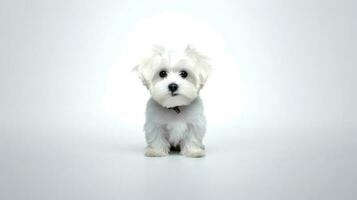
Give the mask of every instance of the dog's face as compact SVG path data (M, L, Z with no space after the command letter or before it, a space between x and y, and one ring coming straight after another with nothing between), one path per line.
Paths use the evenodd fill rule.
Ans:
M143 83L149 90L154 100L164 107L170 108L171 107L181 106L190 104L198 95L199 92L207 80L210 70L210 66L207 62L207 59L196 51L188 46L182 54L176 55L167 51L161 47L156 47L154 48L151 56L143 60L141 64L136 67L139 76Z

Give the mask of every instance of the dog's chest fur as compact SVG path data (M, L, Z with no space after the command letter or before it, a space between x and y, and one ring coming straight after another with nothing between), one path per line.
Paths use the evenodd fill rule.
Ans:
M193 131L195 124L198 124L204 118L203 113L203 109L202 102L198 96L190 105L180 107L180 113L175 112L174 110L165 108L161 106L157 103L154 100L150 99L147 105L146 117L147 123L151 123L161 127L163 131L164 137L168 140L170 144L175 146L179 144L184 138L188 136L189 133Z
M169 142L170 144L174 146L178 145L180 141L186 137L189 130L188 130L189 128L188 123L184 121L176 121L178 122L167 123L169 124L165 124L161 127L164 129L164 133L165 137Z

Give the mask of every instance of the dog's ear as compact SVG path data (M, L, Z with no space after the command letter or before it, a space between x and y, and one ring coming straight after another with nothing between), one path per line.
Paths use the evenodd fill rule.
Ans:
M148 79L150 79L150 77L153 71L152 70L152 66L155 61L155 59L158 55L160 57L164 54L165 50L164 47L160 46L153 46L151 51L151 55L150 56L143 59L142 60L139 65L135 66L133 69L138 75L139 78L142 82L144 86L149 87L149 83Z
M210 74L211 70L211 65L207 62L209 61L207 57L203 55L195 49L193 48L189 45L188 44L185 50L186 55L192 59L195 63L198 69L200 84L200 86L202 89L207 80Z
M142 64L140 64L136 66L131 70L134 72L136 72L139 78L142 82L144 86L148 88L148 84L144 76L144 72L143 69Z

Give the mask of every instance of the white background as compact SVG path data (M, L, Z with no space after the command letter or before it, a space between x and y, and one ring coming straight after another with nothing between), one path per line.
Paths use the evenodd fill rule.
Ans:
M230 199L356 199L357 175L357 139L356 50L356 4L352 1L265 1L261 0L241 1L94 1L67 0L61 1L0 1L0 199ZM145 104L149 94L131 70L139 59L137 55L151 43L177 45L192 44L212 59L213 73L202 93L209 127L206 136L207 157L200 159L193 159L175 155L163 158L147 158L142 155L145 145L143 129Z

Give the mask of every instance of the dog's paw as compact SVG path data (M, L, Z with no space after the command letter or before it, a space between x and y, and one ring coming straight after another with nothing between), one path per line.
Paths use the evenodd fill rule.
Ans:
M194 148L190 149L187 149L183 154L188 157L197 158L205 156L205 150L201 148Z
M163 149L155 148L148 147L147 149L146 147L145 156L150 157L160 157L167 156L168 154L168 152Z

